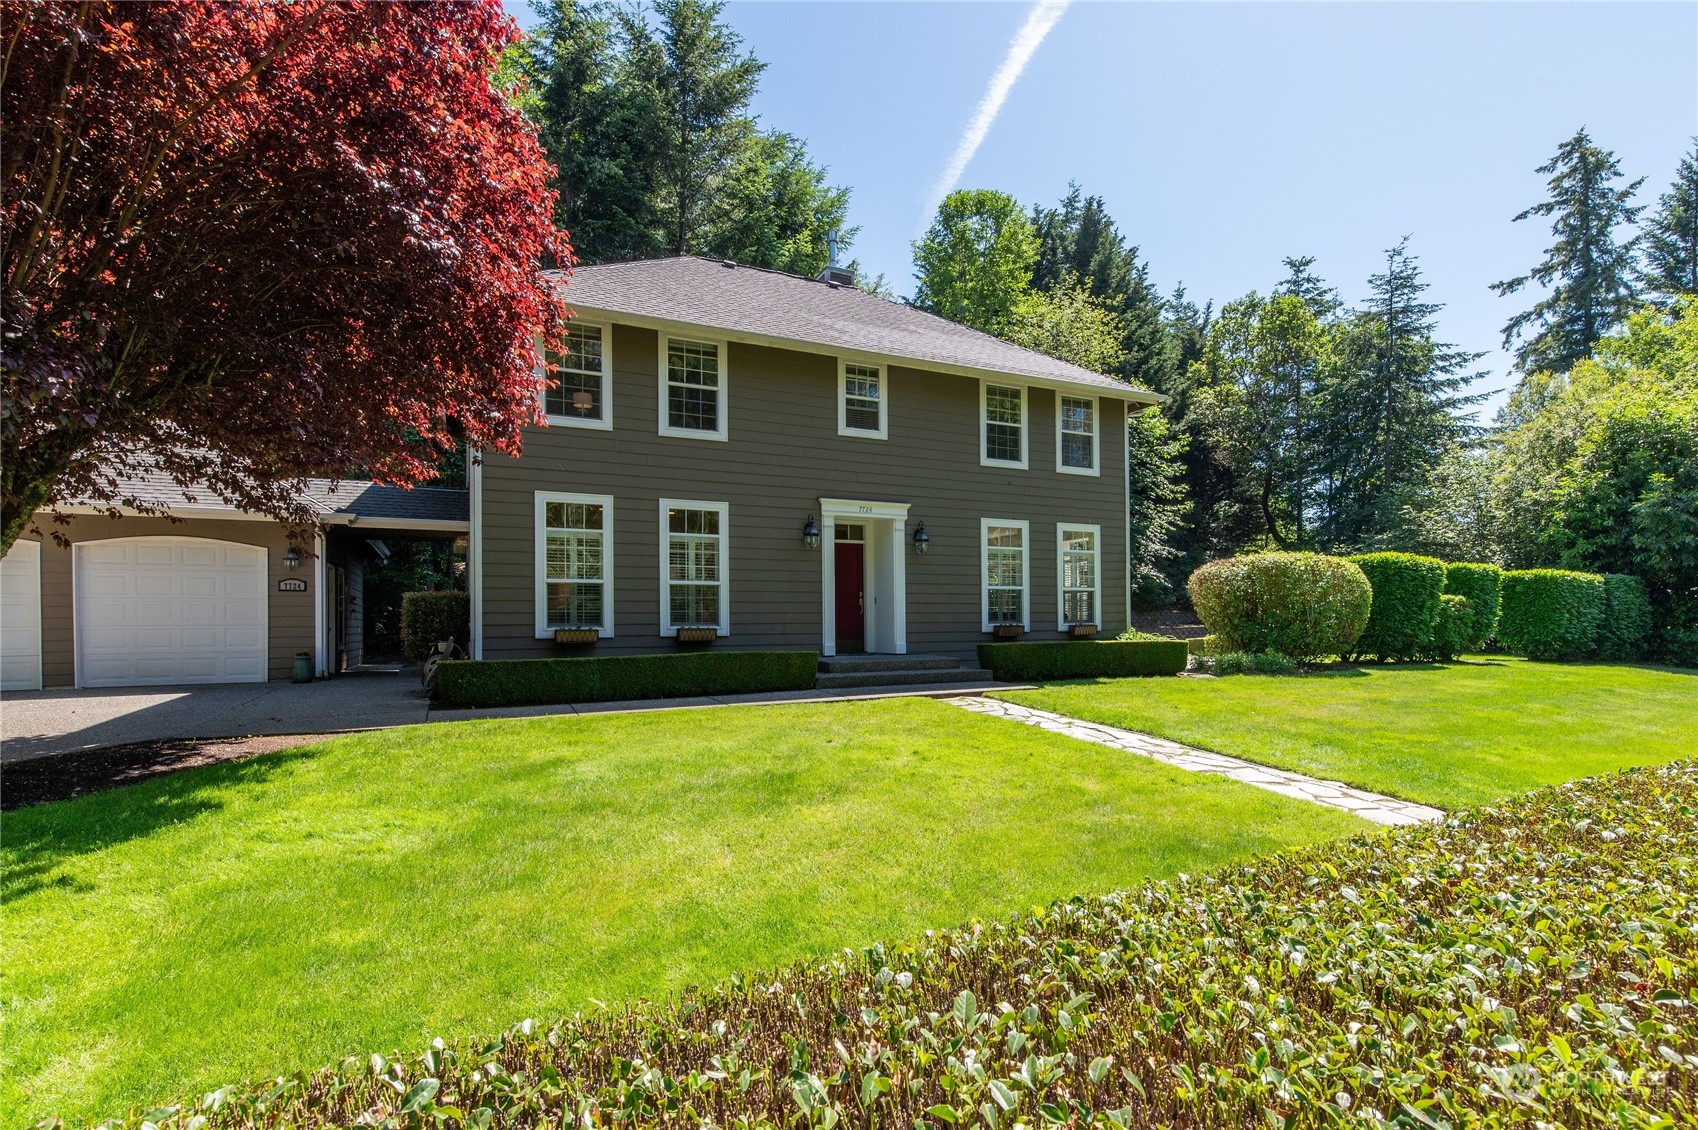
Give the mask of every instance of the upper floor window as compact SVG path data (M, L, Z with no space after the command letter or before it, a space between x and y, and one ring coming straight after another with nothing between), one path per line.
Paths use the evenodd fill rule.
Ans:
M1098 443L1096 421L1096 398L1063 396L1058 397L1057 470L1066 473L1098 475Z
M724 344L669 337L663 334L661 338L660 435L722 440L727 439L725 349Z
M612 635L611 550L613 499L605 496L536 492L537 547L536 556L536 635L544 638L561 628L592 628L604 635Z
M880 367L844 361L839 361L839 434L883 439L887 437L888 405L885 384L885 373Z
M1023 468L1027 467L1026 412L1026 389L1018 386L1004 386L982 383L981 464L1005 465Z
M1098 564L1099 543L1101 535L1099 526L1062 526L1057 527L1059 560L1060 622L1062 629L1077 624L1099 624L1100 583Z
M564 336L564 354L549 356L555 370L550 375L553 384L544 392L544 410L551 424L611 429L611 413L608 401L608 378L609 362L606 331L601 326L573 324L567 327Z
M982 519L984 630L989 631L998 624L1020 624L1029 629L1027 546L1030 525L1024 521Z
M722 634L728 633L727 608L727 552L728 505L724 503L662 500L660 504L663 528L662 591L661 595L662 635L675 635L679 627L714 627Z

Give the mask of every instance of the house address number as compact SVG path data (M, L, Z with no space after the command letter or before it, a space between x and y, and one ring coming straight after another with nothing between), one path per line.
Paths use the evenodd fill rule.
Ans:
M308 587L306 580L299 578L285 578L278 581L277 587L280 592L306 592Z

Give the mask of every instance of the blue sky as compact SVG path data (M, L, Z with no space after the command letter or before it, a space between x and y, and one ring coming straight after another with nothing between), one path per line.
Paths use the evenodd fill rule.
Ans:
M1407 233L1439 303L1443 336L1471 350L1486 350L1487 389L1508 384L1509 357L1499 350L1501 325L1530 298L1494 296L1487 284L1527 271L1549 242L1548 224L1510 218L1542 196L1543 179L1532 172L1580 125L1617 154L1629 177L1648 177L1640 199L1653 204L1698 130L1698 4L1122 4L1074 2L1037 48L960 179L960 187L1000 188L1027 202L1055 203L1072 179L1104 199L1165 293L1182 280L1193 299L1220 302L1278 282L1284 255L1315 255L1318 271L1350 301L1360 300L1387 247ZM851 222L862 228L851 254L905 295L912 290L910 242L923 225L924 206L1031 4L732 2L725 16L767 67L754 108L764 124L801 135L835 182L852 187ZM522 1L508 0L508 9L530 23Z

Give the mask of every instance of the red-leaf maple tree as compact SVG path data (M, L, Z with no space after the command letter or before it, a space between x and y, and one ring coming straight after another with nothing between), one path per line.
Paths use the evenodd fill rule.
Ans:
M0 38L0 190L3 196L3 417L1 554L39 513L73 499L158 512L120 488L120 475L146 467L305 531L313 521L299 494L306 478L363 474L403 486L430 479L439 457L458 440L512 452L537 406L538 339L553 340L564 310L541 269L572 261L565 235L553 229L549 166L531 128L490 81L498 56L519 32L496 2L18 3L7 1Z

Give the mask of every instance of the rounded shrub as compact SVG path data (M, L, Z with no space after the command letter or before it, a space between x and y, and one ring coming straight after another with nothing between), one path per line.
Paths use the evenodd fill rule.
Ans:
M1422 655L1437 620L1445 581L1445 565L1436 558L1404 553L1380 552L1347 558L1362 570L1372 587L1372 605L1368 622L1353 651L1356 656L1371 656L1383 661L1410 659Z
M1373 592L1361 570L1344 559L1309 553L1269 553L1208 562L1192 574L1188 586L1194 608L1211 635L1211 651L1257 653L1277 652L1297 662L1309 662L1324 656L1348 654L1368 619Z
M1473 637L1475 616L1467 598L1451 594L1442 594L1440 600L1440 609L1427 643L1420 654L1422 658L1439 661L1451 661L1468 648Z
M1468 642L1469 648L1477 648L1494 636L1500 612L1503 570L1499 566L1483 563L1452 563L1445 566L1444 594L1466 597L1472 612L1473 622L1472 634Z
M1603 574L1603 607L1598 632L1598 655L1603 658L1617 660L1635 660L1643 657L1652 628L1652 613L1647 588L1642 578L1624 574Z
M1502 603L1497 638L1508 651L1535 659L1583 658L1595 654L1604 605L1604 579L1601 575L1553 569L1507 571L1503 576Z

